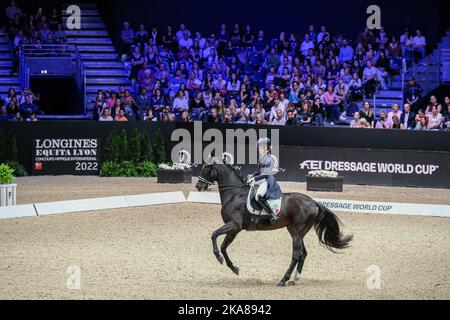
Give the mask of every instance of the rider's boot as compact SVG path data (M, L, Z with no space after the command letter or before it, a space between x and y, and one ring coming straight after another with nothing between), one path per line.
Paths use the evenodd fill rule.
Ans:
M268 203L266 197L260 197L258 201L257 199L259 205L266 211L269 213L270 219L272 223L274 223L279 220L279 216L278 216L274 213L272 209Z

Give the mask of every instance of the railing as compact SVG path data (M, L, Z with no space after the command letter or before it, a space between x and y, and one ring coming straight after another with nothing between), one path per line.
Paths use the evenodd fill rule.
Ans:
M441 86L441 75L442 53L445 49L436 49L433 53L418 63L414 64L406 73L406 78L414 77L419 84L420 84L422 88L422 92L424 96L437 87Z
M77 53L77 46L63 44L49 45L48 44L42 45L33 44L31 45L21 45L21 49L24 56L30 58L50 57L55 58L60 58L75 57Z

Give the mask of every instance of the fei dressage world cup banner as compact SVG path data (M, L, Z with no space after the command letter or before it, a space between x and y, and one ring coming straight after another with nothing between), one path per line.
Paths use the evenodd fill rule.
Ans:
M99 139L95 138L74 138L56 138L34 139L33 144L33 158L32 171L33 175L98 175L100 168L100 147Z
M285 147L280 155L280 164L288 169L297 166L298 180L303 181L309 171L318 170L337 171L339 175L344 176L344 182L348 184L360 184L394 186L412 186L446 188L450 188L450 153L410 151L396 151L355 149L321 148L295 148Z

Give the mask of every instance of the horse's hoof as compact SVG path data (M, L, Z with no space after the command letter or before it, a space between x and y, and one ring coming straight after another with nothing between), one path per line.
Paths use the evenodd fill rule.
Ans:
M297 281L297 282L301 280L301 274L299 273L297 273L295 277L295 281Z
M279 287L286 287L286 282L281 282L276 286Z
M216 256L217 259L219 263L223 265L224 261L223 257L219 255L220 256Z
M234 272L232 273L236 274L238 277L239 275L239 268L238 267L234 267L230 269Z

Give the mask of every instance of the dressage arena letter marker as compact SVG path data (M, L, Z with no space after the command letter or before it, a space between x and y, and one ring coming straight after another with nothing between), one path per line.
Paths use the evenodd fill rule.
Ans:
M366 283L368 289L371 290L380 290L381 288L381 270L379 266L376 265L372 265L368 267L367 272L370 275Z
M67 270L67 274L69 274L69 276L67 280L67 288L70 290L80 290L81 288L81 268L78 266L69 266Z

